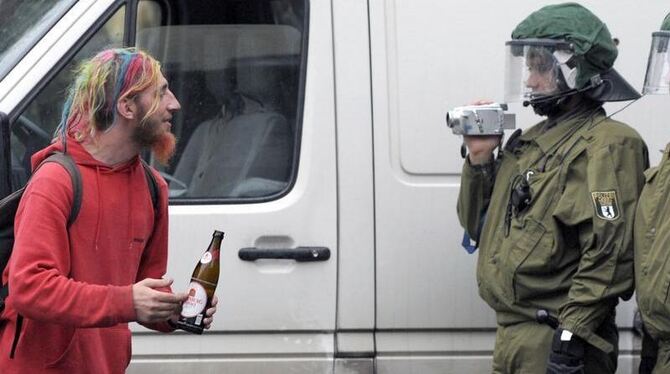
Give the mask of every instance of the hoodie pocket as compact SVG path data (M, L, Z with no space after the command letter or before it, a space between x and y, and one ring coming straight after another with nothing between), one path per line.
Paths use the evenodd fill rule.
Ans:
M55 360L51 362L46 365L47 368L63 368L74 367L78 366L79 360L80 355L72 352L76 351L77 343L77 335L75 329L70 329L72 330L69 339L65 336L62 338L60 346L62 353Z
M131 359L132 343L132 338L131 333L126 324L105 328L91 330L90 335L99 334L97 338L100 342L99 348L86 353L103 357L107 357L107 364L110 368L112 372L124 372L126 368L129 364Z
M24 319L24 332L20 338L17 350L25 350L26 356L34 357L41 361L43 367L48 368L60 368L75 367L79 365L80 355L76 354L77 340L77 328L55 324L39 322L34 320Z
M84 367L90 372L99 372L99 368L107 368L112 373L124 373L131 359L131 334L126 325L118 325L112 327L100 328L73 329L73 333L68 343L64 344L59 357L47 364L46 368L52 368L64 370L80 371Z

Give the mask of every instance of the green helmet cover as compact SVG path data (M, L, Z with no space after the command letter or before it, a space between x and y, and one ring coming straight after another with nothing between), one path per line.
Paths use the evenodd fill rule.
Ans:
M670 31L670 12L665 18L662 23L661 28L661 30L666 31Z
M545 38L563 40L572 44L578 70L576 81L576 86L580 88L585 86L593 76L607 71L613 66L618 54L617 48L607 27L602 21L587 9L576 3L565 3L546 6L532 13L517 26L512 33L512 39ZM670 24L670 19L666 18L663 25Z

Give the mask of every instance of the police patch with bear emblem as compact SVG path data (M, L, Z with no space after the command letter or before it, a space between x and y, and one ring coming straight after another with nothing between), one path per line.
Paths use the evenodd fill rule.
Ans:
M612 221L617 219L620 215L620 210L618 206L618 201L616 191L606 191L602 192L598 191L596 192L592 192L592 198L596 214L599 218Z

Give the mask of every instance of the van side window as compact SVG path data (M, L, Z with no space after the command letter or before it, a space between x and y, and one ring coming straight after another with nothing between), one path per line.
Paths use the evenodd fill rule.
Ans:
M125 6L115 11L111 17L100 27L74 56L37 95L11 126L11 144L12 184L14 191L25 184L31 169L30 158L34 152L50 144L54 132L60 120L63 104L65 100L68 88L72 81L76 67L83 60L91 57L100 50L106 48L119 47L123 46Z
M162 168L163 175L169 183L171 202L178 204L254 202L277 198L288 191L296 174L302 104L301 93L304 82L305 0L198 1L196 7L190 2L167 0L142 0L138 9L136 33L136 46L147 51L159 60L172 90L180 101L182 110L174 116L172 130L179 139L177 150L170 165Z

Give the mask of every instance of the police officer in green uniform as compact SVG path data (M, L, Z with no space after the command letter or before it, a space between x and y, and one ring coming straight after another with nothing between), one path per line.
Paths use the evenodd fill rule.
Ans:
M661 162L658 166L645 171L646 182L637 207L634 232L636 292L639 309L645 329L642 347L641 373L670 373L670 300L668 295L670 280L670 195L670 143L664 150ZM670 94L670 54L668 49L670 42L670 13L662 22L661 31L652 33L652 44L643 91L644 94Z
M620 298L629 299L633 292L633 253L632 232L636 203L644 182L643 171L649 166L646 145L634 129L608 117L602 107L603 102L638 99L639 95L612 67L617 55L617 48L605 24L587 9L574 2L544 7L530 15L515 28L507 47L506 101L518 97L546 119L521 133L518 129L502 148L499 137L468 136L464 138L469 153L463 167L458 206L459 219L468 234L478 242L477 280L481 297L495 310L498 324L493 361L493 373L612 373L616 372L618 336L615 320L615 308ZM538 321L538 313L547 318ZM496 146L501 148L494 157Z

